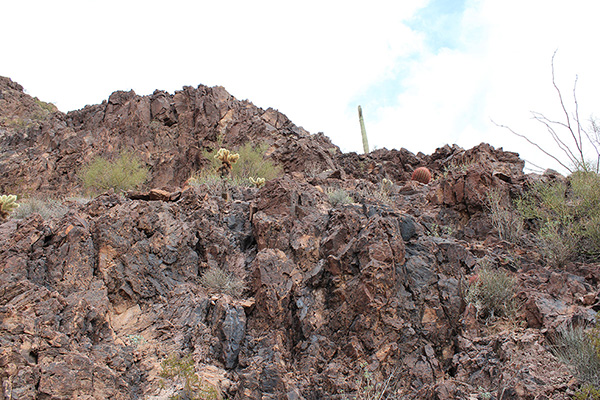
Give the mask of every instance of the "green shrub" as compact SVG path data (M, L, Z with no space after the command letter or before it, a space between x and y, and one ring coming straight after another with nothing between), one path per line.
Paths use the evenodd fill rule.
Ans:
M165 378L169 378L179 384L184 385L180 393L169 397L169 400L201 400L218 399L219 397L217 390L207 382L202 382L196 374L194 360L190 354L182 358L175 354L173 354L163 361L161 364L162 371L160 375Z
M396 395L394 385L397 382L392 382L396 372L396 369L389 375L385 381L377 379L373 373L367 368L367 363L365 362L360 363L361 370L355 383L355 392L351 399L358 400L389 400L397 398ZM348 399L348 396L343 396L342 399Z
M254 145L250 141L235 151L239 156L236 163L232 164L231 169L231 179L230 184L234 186L251 186L250 178L263 178L268 181L281 175L282 171L281 167L275 164L271 160L263 158L268 148L268 144ZM221 161L215 157L218 150L212 150L203 154L211 163L208 167L192 176L190 183L195 184L213 183L220 179L220 174L217 172L221 166Z
M594 261L600 261L600 176L594 172L577 171L570 175L566 182L539 182L533 185L517 202L517 208L524 218L537 221L539 226L538 235L542 242L541 248L549 262L556 266L562 266L568 261L576 258Z
M353 203L354 200L350 197L346 191L342 189L335 189L329 188L327 192L329 203L334 207L347 204Z
M243 280L219 268L209 268L202 276L200 279L201 284L207 289L237 297L241 297L245 288Z
M586 384L597 385L600 383L600 352L597 344L600 338L598 331L598 325L590 331L586 331L583 327L579 326L575 327L569 325L559 330L553 341L552 351L558 359L566 364L571 368L573 375Z
M33 99L35 104L34 111L32 117L33 119L42 120L52 113L58 111L57 107L54 104L45 102L40 100L37 97Z
M95 158L90 164L83 168L80 175L85 188L89 191L105 191L111 189L118 191L126 191L137 187L146 181L149 172L147 168L143 166L140 160L130 152L122 152L118 158L113 161L100 157Z
M575 400L600 400L600 389L590 384L585 384L576 392L573 398Z
M516 283L514 279L505 272L501 270L496 270L488 265L484 265L473 278L467 289L465 301L474 305L477 310L478 317L489 319L496 317L505 317L512 318L516 314L517 308L517 304L515 299Z

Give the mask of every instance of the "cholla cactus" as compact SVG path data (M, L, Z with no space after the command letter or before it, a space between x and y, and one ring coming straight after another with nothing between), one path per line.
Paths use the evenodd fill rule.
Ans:
M224 148L220 148L215 157L215 158L219 159L222 163L221 167L217 170L222 178L230 176L231 172L232 165L236 163L239 158L239 154L235 153L235 154Z
M20 205L16 203L17 197L16 195L2 195L0 198L0 219L4 220L4 219L8 218L9 213Z
M387 179L388 178L383 178L380 185L380 189L382 193L389 193L391 190L393 186L393 182Z
M258 188L263 187L265 183L265 178L260 178L262 177L256 178L250 177L249 180Z

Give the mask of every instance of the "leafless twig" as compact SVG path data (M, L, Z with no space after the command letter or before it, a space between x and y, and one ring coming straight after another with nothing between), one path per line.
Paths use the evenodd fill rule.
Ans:
M532 112L533 119L543 124L558 147L565 155L568 162L569 166L558 157L545 149L525 135L517 132L505 125L498 124L492 120L495 125L506 129L515 135L524 139L539 150L557 162L570 173L572 173L578 170L599 172L600 164L600 127L592 117L590 123L593 135L582 126L579 114L579 105L576 92L578 77L576 76L573 88L573 96L574 112L571 116L563 99L562 93L556 82L555 73L554 61L557 51L555 51L551 61L552 83L557 93L559 102L564 116L564 120L553 120L538 112ZM584 137L588 140L596 154L596 160L595 165L591 164L586 161L584 148ZM567 140L564 138L565 134L558 131L558 129L565 131Z

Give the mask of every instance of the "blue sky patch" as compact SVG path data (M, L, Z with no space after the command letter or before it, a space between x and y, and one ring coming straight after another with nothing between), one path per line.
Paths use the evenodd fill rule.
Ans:
M406 22L406 25L413 30L422 33L425 38L425 43L432 52L436 53L445 48L454 49L460 46L461 26L462 16L465 10L467 0L432 0L423 8L418 11L415 16Z

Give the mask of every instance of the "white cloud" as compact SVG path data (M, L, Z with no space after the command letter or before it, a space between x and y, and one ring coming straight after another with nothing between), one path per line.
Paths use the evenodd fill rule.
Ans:
M222 85L237 98L250 100L262 107L274 107L311 132L323 131L344 150L361 151L356 105L363 104L371 146L431 152L439 145L457 143L466 148L483 141L523 153L525 158L538 158L527 145L491 124L490 118L536 137L546 138L543 131L529 120L531 109L554 115L558 111L550 81L550 57L557 47L557 81L568 95L578 72L581 115L588 116L598 102L600 61L593 50L600 31L595 20L600 10L600 3L583 0L564 1L468 0L454 3L437 0L394 1L380 0L370 2L309 0L295 4L278 1L160 1L72 0L51 2L44 1L6 2L3 6L4 19L0 29L4 57L0 65L0 75L8 76L24 85L30 94L55 103L64 111L105 100L112 91L133 89L140 94L149 94L155 89L178 90L184 85ZM416 15L433 19L433 24L413 19Z

